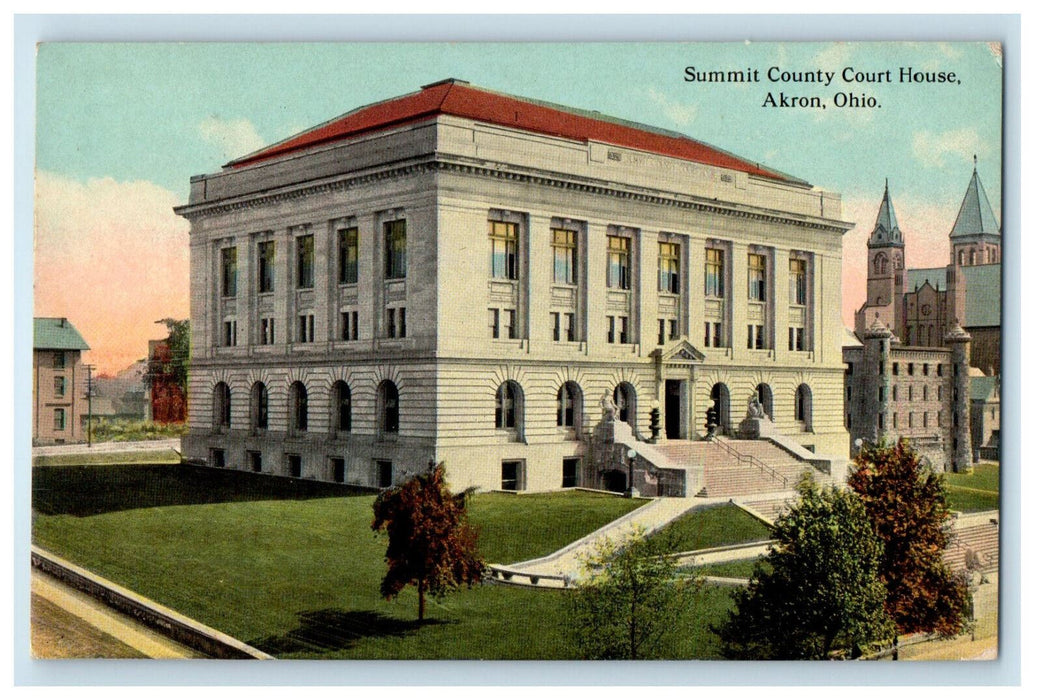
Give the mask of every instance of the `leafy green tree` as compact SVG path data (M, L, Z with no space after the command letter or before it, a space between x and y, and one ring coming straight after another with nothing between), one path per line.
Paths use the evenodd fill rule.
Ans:
M664 538L647 538L638 530L632 533L621 547L607 540L599 542L590 558L584 562L585 576L570 593L565 624L580 657L587 659L630 659L655 658L665 633L672 628L683 611L691 604L698 585L691 580L678 579L675 560L668 555L673 549Z
M893 624L884 609L886 590L878 574L883 545L874 532L858 495L832 486L820 488L808 477L798 484L799 500L789 512L779 517L772 529L775 541L765 559L758 562L748 587L735 590L735 608L721 626L712 628L721 639L723 654L729 658L756 659L826 659L837 649L848 650L851 656L858 657L867 646L893 637Z
M887 590L886 608L902 633L935 632L945 636L954 636L966 630L970 619L970 594L968 582L964 576L953 573L943 560L943 554L951 539L948 510L944 485L940 476L924 465L919 457L904 440L894 445L870 445L863 448L855 460L855 469L847 482L861 498L876 533L884 544L880 574Z
M149 358L148 366L143 375L143 382L148 389L155 383L172 383L180 388L183 395L187 395L188 383L188 371L190 356L190 323L188 319L180 320L165 318L158 322L165 324L169 333L165 341L166 351L157 352L155 356Z
M419 597L418 622L424 622L426 594L438 597L465 584L469 586L481 580L485 566L477 551L477 532L467 523L466 510L467 493L453 494L445 483L443 463L381 493L373 504L374 517L371 528L375 531L387 530L388 544L385 557L389 569L381 583L381 594L389 599L395 597L408 585L416 585Z

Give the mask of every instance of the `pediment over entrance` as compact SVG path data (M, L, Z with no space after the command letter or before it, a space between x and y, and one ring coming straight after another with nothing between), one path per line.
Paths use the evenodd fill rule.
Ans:
M657 349L651 353L653 357L658 356L663 364L676 365L686 365L701 364L705 359L705 355L699 351L685 338L681 338L673 344L665 348Z

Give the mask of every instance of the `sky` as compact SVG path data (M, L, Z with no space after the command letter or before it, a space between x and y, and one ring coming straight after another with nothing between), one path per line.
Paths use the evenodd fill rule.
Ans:
M857 225L844 236L843 315L848 326L864 298L866 244L888 179L910 267L938 267L948 263L948 236L978 156L978 171L996 215L1001 220L1002 58L998 47L981 43L650 43L602 44L564 42L553 44L412 43L408 44L172 43L43 43L37 50L34 316L68 316L92 348L86 358L111 374L146 356L148 339L166 336L159 319L188 317L188 222L173 214L173 207L187 202L190 176L219 170L223 163L366 104L418 90L423 85L452 76L489 89L591 110L682 133L843 195L843 219ZM687 67L701 71L759 71L759 83L686 82ZM763 106L769 92L780 103L782 95L820 97L825 109ZM924 73L954 73L954 82L900 82L901 67ZM817 78L833 71L832 82L771 82L771 69ZM889 69L891 82L844 82L842 69L876 75ZM837 93L875 99L876 107L838 108L833 99Z

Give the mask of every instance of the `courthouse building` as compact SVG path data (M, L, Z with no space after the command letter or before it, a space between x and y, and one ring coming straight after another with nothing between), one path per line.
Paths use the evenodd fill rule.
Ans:
M694 439L704 435L708 408L715 406L723 433L736 429L756 393L779 434L819 454L846 455L840 290L843 223L839 196L677 133L445 80L401 97L362 107L192 180L189 202L176 211L191 222L192 361L185 456L210 465L384 487L444 459L453 488L536 490L599 484L590 443L608 397L639 439L652 438L652 408L660 416L661 440Z

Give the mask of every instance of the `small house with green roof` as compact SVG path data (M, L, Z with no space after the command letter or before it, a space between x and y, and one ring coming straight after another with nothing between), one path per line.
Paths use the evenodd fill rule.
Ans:
M34 318L33 369L32 439L34 445L42 445L81 442L85 437L84 422L87 415L87 378L81 355L89 346L73 325L65 317L55 318Z

